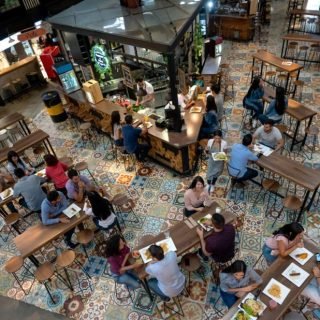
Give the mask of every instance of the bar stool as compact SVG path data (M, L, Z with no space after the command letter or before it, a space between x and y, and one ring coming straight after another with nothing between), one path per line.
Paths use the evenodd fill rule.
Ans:
M88 260L89 258L86 248L86 244L87 246L94 238L94 231L90 229L83 229L76 234L78 243L80 243L81 244L87 258Z
M2 94L3 100L8 101L10 101L13 97L13 91L11 89L11 85L12 84L8 83L1 87L2 91Z
M24 259L20 256L15 256L11 258L6 262L5 267L6 272L7 272L13 275L19 286L26 296L29 294L35 281L34 275L30 272L30 268L27 268L24 264ZM31 278L33 278L32 284L31 285L28 291L25 290L23 286L23 282L25 277L27 273L30 274ZM20 269L24 268L25 272L26 272L24 276L20 279L17 273Z
M73 167L74 166L73 159L70 157L67 156L59 158L59 161L67 165L68 167L68 169Z
M224 96L224 100L225 102L227 98L231 98L232 102L232 105L234 105L235 94L234 87L234 81L229 79L228 80L227 79L223 85ZM231 86L231 92L229 89Z
M319 138L318 140L319 132L319 127L315 125L311 125L311 126L306 128L305 130L305 134L307 134L306 142L304 147L305 147L310 150L310 158L306 155L309 160L311 160L316 149L319 145Z
M121 156L123 160L124 166L126 171L134 171L136 175L137 174L137 170L136 166L137 162L135 153L128 153L123 147L121 150Z
M5 224L9 230L9 232L6 240L5 241L8 239L10 234L12 234L14 236L21 234L20 228L18 229L16 224L22 219L26 224L30 226L30 223L27 222L24 217L20 215L21 214L14 212L16 213L12 213L5 216L4 219Z
M56 265L57 268L61 268L63 269L70 287L74 289L71 282L68 270L68 266L69 267L74 263L78 266L86 277L91 291L93 291L91 283L91 277L86 271L81 264L76 258L76 253L72 250L65 250L57 256ZM81 287L81 283L78 275L78 271L76 271L72 269L73 272L76 276L79 288L81 292L82 293L84 292L83 291Z
M200 259L196 253L188 253L182 257L180 264L180 267L187 272L188 272L188 283L187 287L188 287L187 291L190 296L191 275L192 271L198 273L204 282L206 282L205 275L201 271L200 269L202 265Z
M268 71L265 73L265 77L267 83L268 82L271 84L275 84L276 72L277 71L270 70L272 71Z
M276 124L275 127L280 131L282 136L284 140L284 149L288 151L290 149L288 148L287 147L287 133L289 129L287 125L283 124Z
M41 143L33 148L33 154L36 160L36 162L34 166L37 167L41 166L44 162L43 156L47 153L46 149L45 148Z
M280 75L277 75L276 85L279 86L283 87L284 89L285 85L285 84L287 80L287 75L283 74L278 74Z
M16 94L20 94L22 91L22 82L20 78L18 78L14 80L13 79L12 84L15 90Z
M296 100L301 101L302 99L304 85L304 81L300 80L296 80L295 82L294 80L294 85L296 89L295 94L296 98L297 97L299 98Z
M26 118L24 119L26 124L30 130L30 131L34 131L37 130L37 127L33 121L33 119L31 118Z
M74 167L76 171L78 171L79 175L82 171L87 171L97 186L97 183L93 175L89 169L89 166L87 162L83 161L78 163L77 162Z
M316 29L316 18L308 18L307 20L306 27L306 31L310 33L315 33Z
M15 143L18 139L19 138L23 137L23 133L21 129L19 124L17 123L7 127L6 129L10 137L10 141L11 139L12 143Z
M9 147L9 137L8 133L6 129L2 129L1 131L0 129L0 144L2 148Z
M56 304L53 297L51 293L47 282L51 281L51 280L55 274L56 275L58 279L62 281L72 292L73 288L69 286L69 284L60 274L55 271L54 265L49 262L44 263L38 267L35 273L35 277L38 282L44 285L47 292L53 304Z
M91 144L94 149L96 148L96 144L95 144L94 140L96 140L94 136L91 128L92 126L91 122L83 122L79 127L79 128L81 135L81 140L85 143L88 141L90 141Z
M292 60L294 60L297 54L297 48L298 44L297 43L295 44L289 43L287 48L286 57Z
M260 68L257 66L251 66L246 80L246 85L247 85L249 80L251 77L251 75L253 79L254 77L259 75Z
M301 56L303 60L303 65L305 65L308 53L309 47L310 46L300 46L299 49L297 56L296 60L297 58L298 60Z
M300 23L299 29L300 31L305 32L306 26L306 19L302 17L299 19L299 25Z

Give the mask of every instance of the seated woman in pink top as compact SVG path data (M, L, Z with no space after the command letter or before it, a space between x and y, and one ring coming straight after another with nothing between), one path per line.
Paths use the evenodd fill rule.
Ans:
M45 170L47 178L50 180L52 180L55 186L56 190L62 192L67 196L67 192L65 187L67 180L68 182L68 177L64 171L68 170L68 166L64 163L60 162L54 155L48 154L44 156L44 160L47 166Z
M297 248L303 247L303 240L304 228L299 222L293 222L285 225L273 233L272 237L267 238L262 250L263 250L263 254L269 266L279 257L285 257L289 255L293 251Z
M184 197L185 207L184 212L185 216L189 217L190 216L194 213L203 209L204 205L204 201L207 200L209 195L207 190L205 190L204 186L205 186L203 178L199 176L196 176L193 180L187 191L185 192Z

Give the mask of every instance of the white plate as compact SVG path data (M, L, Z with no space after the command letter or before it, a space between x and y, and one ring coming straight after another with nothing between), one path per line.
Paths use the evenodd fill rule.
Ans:
M287 268L287 269L283 271L282 275L298 287L300 287L309 276L310 274L308 273L304 270L294 263L291 263ZM300 275L294 276L289 275L292 273L300 273Z
M272 278L267 285L263 291L263 293L275 301L279 304L282 304L286 298L290 291L290 289L285 286L278 281L273 278ZM272 295L267 291L273 286L271 285L276 285L280 287L280 297L277 297Z
M262 144L255 144L254 147L254 151L260 153L261 153L265 156L269 156L274 150L271 148Z
M212 153L212 157L214 161L225 161L227 160L227 156L225 152L215 152L217 153ZM218 159L215 157L219 155L221 155L225 156L225 159L221 160L222 159Z
M245 311L242 307L241 305L248 299L255 299L255 297L252 293L248 293L238 306L240 309ZM260 304L262 308L261 309L258 314L258 316L260 316L267 307L260 299L255 300ZM258 317L257 317L250 315L249 316L253 319L257 319Z
M304 265L314 254L307 249L305 248L297 248L289 254L291 257L302 265ZM308 255L306 259L302 259L296 256L297 254L307 253Z
M71 218L81 211L81 208L77 206L77 205L73 203L69 207L64 210L63 211L64 214L69 218Z
M232 320L236 320L238 314L241 313L245 313L243 314L247 317L246 320L256 319L250 316L244 311L241 309L237 311L231 319Z
M11 188L9 188L0 193L0 196L2 200L8 199L7 198L12 196L13 194L13 189Z
M205 231L209 231L213 229L212 227L204 225L204 224L200 222L200 220L205 219L211 220L212 219L212 215L211 214L207 214L207 215L199 219L197 222Z
M165 251L164 249L164 254L168 253L170 251L175 251L177 250L172 238L169 238L156 242L156 245L162 246L160 245L165 244L167 245L167 249ZM151 258L146 255L147 251L150 246L150 245L146 247L139 250L139 252L141 256L144 263L146 263L152 260L152 258Z
M46 170L44 169L41 170L35 173L35 175L39 176L40 177L45 177L46 175Z

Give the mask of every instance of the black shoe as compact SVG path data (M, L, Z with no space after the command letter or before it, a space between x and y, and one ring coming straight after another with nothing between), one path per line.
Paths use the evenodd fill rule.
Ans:
M79 244L78 243L74 243L70 241L70 242L65 241L65 243L68 248L72 249L77 248L75 247Z

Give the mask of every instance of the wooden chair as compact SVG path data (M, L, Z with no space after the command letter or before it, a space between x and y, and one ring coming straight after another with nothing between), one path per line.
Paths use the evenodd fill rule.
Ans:
M306 149L310 151L310 157L304 152L304 153L309 160L312 160L313 154L316 150L319 145L319 127L314 125L310 125L312 126L306 128L305 131L305 132L307 135L306 143L303 149L302 148L303 152Z
M82 171L87 171L96 185L97 185L97 181L95 179L93 175L89 169L89 166L87 162L83 161L78 163L74 165L74 167L76 171L78 171L79 175Z
M85 254L87 258L88 260L89 258L89 256L86 249L86 245L88 245L94 238L94 231L89 229L85 229L80 231L76 234L78 243L80 243L81 244Z

